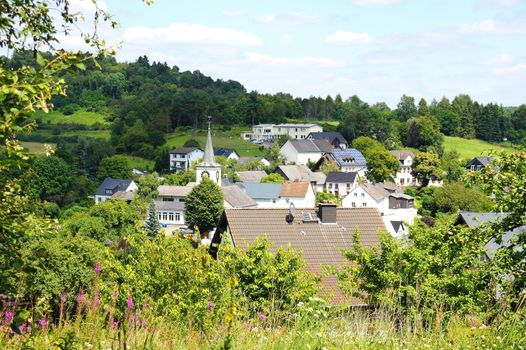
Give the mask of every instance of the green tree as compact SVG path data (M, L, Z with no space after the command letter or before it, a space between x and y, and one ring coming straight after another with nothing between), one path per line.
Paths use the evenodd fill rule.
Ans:
M338 197L331 193L327 192L323 191L325 192L316 192L316 205L320 204L321 203L332 203L338 205L340 205L340 201Z
M451 104L451 111L455 113L460 116L460 125L459 136L466 138L475 138L475 129L474 125L475 121L474 114L474 104L470 96L465 94L460 94L454 98Z
M412 167L412 175L420 181L422 185L422 187L426 187L431 179L441 179L443 174L442 170L440 168L440 160L436 154L429 152L422 152L416 155Z
M414 97L403 95L402 96L398 104L397 103L396 115L400 121L404 122L408 120L417 116L418 112L417 108L415 105L415 101Z
M204 178L201 183L194 187L187 197L185 202L186 206L185 220L189 227L197 226L201 232L210 230L216 226L223 211L224 202L223 201L223 195L220 188L212 181Z
M367 161L367 178L371 181L376 182L391 181L400 167L400 163L396 157L389 153L381 143L368 137L360 137L352 141L352 145L363 154Z
M200 146L199 142L195 139L193 138L189 138L188 141L187 139L183 145L183 147L195 147L199 148Z
M418 106L418 115L421 116L427 115L430 114L430 110L428 106L427 101L423 98L422 97L419 101Z
M157 215L155 204L152 200L148 206L148 213L147 218L144 224L145 229L147 234L150 239L154 239L159 233L161 228L160 225Z
M71 187L74 179L74 174L70 166L62 159L55 156L50 156L48 157L39 157L34 160L32 164L32 169L35 173L36 176L32 177L31 181L31 185L34 191L39 194L40 198L62 204L64 197Z
M286 181L285 180L280 174L276 173L272 173L262 178L260 182L263 183L269 183L282 184Z
M138 181L138 189L136 195L142 200L149 202L156 197L157 197L158 193L157 188L161 184L161 180L158 175L159 174L155 173L145 175L140 177Z
M445 180L452 182L459 181L465 170L464 166L462 164L461 160L460 155L457 151L453 150L454 151L447 152L442 158L441 163L441 167L444 172Z
M97 173L97 177L99 181L103 181L106 177L110 177L116 179L131 179L133 175L131 166L129 164L127 157L123 155L113 155L113 156L102 159L99 166Z
M411 119L407 121L408 128L404 143L405 146L418 149L423 152L432 151L440 155L443 153L443 135L440 131L440 125L437 119L432 116L424 116Z
M322 165L320 167L320 171L327 175L328 173L333 172L339 172L340 170L339 166L334 162L328 161L324 161Z

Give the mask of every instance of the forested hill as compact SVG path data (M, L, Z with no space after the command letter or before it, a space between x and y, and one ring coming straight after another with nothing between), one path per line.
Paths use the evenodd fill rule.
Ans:
M524 143L526 135L526 105L511 109L492 103L484 105L472 100L469 95L459 95L450 100L444 97L429 103L421 98L417 103L413 97L403 95L396 109L392 110L383 102L369 104L361 100L355 95L344 100L340 95L326 97L294 98L287 93L261 94L255 91L249 92L238 81L213 79L198 71L180 71L177 66L170 67L166 63L151 62L145 55L130 63L119 63L113 58L99 59L100 69L93 64L85 70L65 73L64 77L68 85L67 97L54 97L53 103L57 109L68 115L80 108L103 113L112 123L112 143L119 152L141 155L151 154L150 149L164 145L164 134L172 132L179 127L204 128L207 115L213 116L213 123L224 125L285 122L289 120L334 120L341 121L339 129L350 140L360 136L370 136L392 148L400 144L419 147L422 143L430 145L434 140L413 140L423 134L420 129L432 129L446 135L480 139L495 142L507 139L518 144ZM32 53L22 52L14 55L10 60L9 65L32 62ZM411 132L410 127L414 124L416 133ZM418 123L407 123L414 118Z

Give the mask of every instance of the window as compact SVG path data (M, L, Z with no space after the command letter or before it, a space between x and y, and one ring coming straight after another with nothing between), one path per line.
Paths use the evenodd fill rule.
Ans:
M161 220L162 219L162 215L161 212L158 212L157 215L158 220Z
M181 158L185 158L186 156L185 155L181 155Z
M471 171L475 171L475 165L471 165L470 168Z
M112 190L110 189L106 189L105 192L106 194L110 194L111 195L112 194Z
M337 184L335 184L335 189L338 189L339 187L339 185Z
M298 128L295 128L296 133L298 130Z
M169 212L168 215L168 220L170 221L174 221L174 214L173 212Z
M354 193L354 196L355 198L358 197L358 193Z
M352 207L356 207L356 203L354 202L352 202Z
M350 183L347 183L346 186L349 190L350 187Z
M332 189L332 183L329 183L328 188L331 189Z
M180 221L180 214L181 213L177 212L175 214L175 220L176 222Z
M364 201L362 204L363 207L366 207L367 205L366 201L365 203Z
M361 193L361 197L364 198L365 197L365 193Z
M167 220L167 212L162 212L162 220L165 221Z

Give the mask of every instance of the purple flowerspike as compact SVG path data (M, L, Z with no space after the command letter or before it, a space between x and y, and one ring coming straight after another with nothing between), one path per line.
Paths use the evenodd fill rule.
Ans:
M26 331L27 333L31 333L32 332L32 328L31 325L27 325L26 327Z
M132 309L134 306L133 300L131 296L128 296L127 301L127 307L128 309Z
M100 275L102 269L101 268L100 264L97 262L94 268L94 271L95 275L98 275L96 276Z
M264 321L266 317L264 313L262 312L261 311L258 315L258 319L261 321Z
M93 306L96 308L98 307L100 301L99 292L97 291L95 291L94 294Z
M63 291L60 296L61 302L63 302L63 304L66 300L66 295L65 291Z
M118 326L118 323L113 317L110 321L111 325L111 327L114 331Z
M2 296L2 301L6 302L8 298L7 294L3 293Z
M47 321L44 319L39 319L38 324L40 329L42 330L46 328L47 328Z
M211 311L214 306L214 303L211 301L209 301L207 307L209 312L210 311Z
M13 320L14 316L14 311L12 310L7 310L4 316L4 324L6 325L10 323Z
M77 302L78 304L82 304L84 300L84 295L82 291L80 291L77 296Z

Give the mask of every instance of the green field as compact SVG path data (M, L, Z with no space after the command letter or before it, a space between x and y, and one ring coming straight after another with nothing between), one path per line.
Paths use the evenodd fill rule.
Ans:
M110 130L70 130L62 132L58 135L55 135L52 130L41 129L37 129L30 134L40 135L46 138L46 139L50 139L55 136L82 136L94 138L98 138L106 140L109 140L111 136Z
M124 156L128 159L128 163L132 168L141 169L139 170L153 171L154 167L154 162L146 159L134 156L126 155L122 155Z
M86 111L81 109L72 114L68 116L59 111L52 111L48 113L41 111L37 111L33 114L35 118L40 118L43 124L73 123L77 124L88 125L92 125L98 123L108 126L111 124L106 121L105 116L99 113Z
M263 156L267 153L259 149L260 145L253 144L242 139L239 134L243 130L249 130L246 128L232 128L234 129L226 132L220 131L212 132L213 146L216 148L220 147L227 148L234 148L240 156L248 156L252 157L257 156ZM175 133L167 135L167 141L166 145L172 148L182 147L187 140L192 137L198 141L202 149L204 149L206 142L206 132L204 131L190 133Z
M46 147L43 145L47 145L52 148L51 149L55 150L56 148L56 144L52 143L48 143L30 142L20 142L21 145L30 153L41 155L46 153Z
M458 137L454 137L444 136L444 148L446 152L453 151L457 151L462 159L470 159L479 156L486 156L492 151L512 151L512 149L505 147L488 143L484 141L476 139L465 139Z

